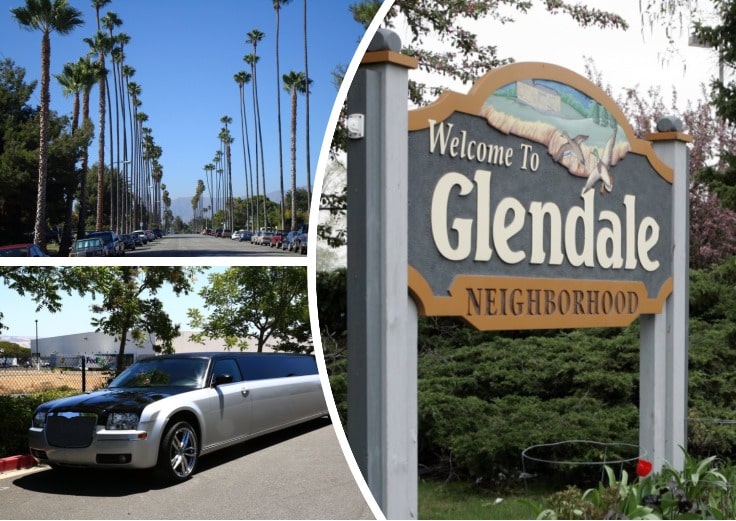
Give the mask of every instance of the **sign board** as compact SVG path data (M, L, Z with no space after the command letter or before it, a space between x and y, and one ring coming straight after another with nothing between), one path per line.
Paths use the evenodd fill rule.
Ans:
M672 170L655 155L649 142L637 139L618 105L595 84L567 69L544 63L519 63L493 70L478 80L467 95L447 92L431 105L409 112L409 231L407 235L410 291L421 314L433 316L459 316L480 330L569 328L629 325L638 315L659 313L672 288Z

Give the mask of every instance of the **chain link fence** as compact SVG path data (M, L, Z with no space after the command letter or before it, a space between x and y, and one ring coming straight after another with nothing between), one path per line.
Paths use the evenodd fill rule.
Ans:
M117 372L117 356L113 354L98 354L96 355L75 355L69 356L55 355L36 357L35 355L24 359L0 357L0 395L14 395L25 394L54 389L68 389L80 392L92 391L104 387ZM124 367L130 366L133 362L133 354L125 355Z

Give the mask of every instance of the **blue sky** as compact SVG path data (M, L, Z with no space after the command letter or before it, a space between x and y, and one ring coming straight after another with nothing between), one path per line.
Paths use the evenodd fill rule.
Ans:
M38 330L39 338L51 337L93 331L90 321L95 315L89 310L94 301L91 297L81 297L76 294L69 296L63 294L63 310L54 314L44 309L37 313L35 303L28 297L21 297L14 291L7 288L4 284L0 284L0 300L3 304L1 310L3 314L2 323L9 328L0 331L0 337L24 337L35 338L35 320L38 319ZM197 275L193 291L186 295L177 296L166 286L157 293L158 298L164 303L167 312L174 323L180 324L182 331L192 330L188 325L187 310L191 308L203 309L204 301L198 294L207 282L209 273L225 271L226 266L211 266L206 272Z
M194 196L197 179L204 179L203 166L212 161L219 144L220 118L225 115L232 117L233 190L237 197L246 194L240 131L239 90L232 75L249 67L241 58L252 51L252 46L245 43L249 30L258 29L266 35L259 45L257 71L265 150L267 192L279 191L279 177L275 53L275 14L272 0L114 0L100 12L115 11L124 23L119 29L132 37L126 48L126 62L137 70L133 79L141 85L142 110L149 115L148 125L157 144L162 147L163 180L173 198ZM325 129L337 92L332 80L332 73L338 65L348 66L363 34L362 26L353 20L348 8L352 0L311 0L308 4L308 23L309 75L313 81L310 99L310 126L312 184ZM9 58L27 70L27 81L40 79L40 33L19 28L9 9L25 5L23 0L4 0L0 12L0 59ZM51 74L59 74L65 62L75 61L89 50L83 39L96 33L95 13L90 0L70 0L70 5L82 11L85 23L68 35L51 34ZM304 70L303 37L303 0L294 0L280 10L280 74ZM298 102L297 186L306 186L304 96ZM289 151L290 106L288 93L281 92L284 175L286 191L290 188ZM52 78L51 108L59 113L71 114L72 100L63 96L56 80ZM97 122L97 91L95 87L91 100L93 122ZM38 87L31 98L31 104L38 105L40 99ZM245 105L252 107L249 96Z

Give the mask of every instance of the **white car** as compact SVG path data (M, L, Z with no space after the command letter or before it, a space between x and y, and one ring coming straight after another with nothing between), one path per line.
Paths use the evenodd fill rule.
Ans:
M55 469L69 467L151 468L163 482L181 482L191 477L201 456L261 435L324 416L328 413L314 356L277 353L239 353L219 352L155 356L138 361L115 378L106 389L43 403L35 410L29 432L29 446L34 459Z

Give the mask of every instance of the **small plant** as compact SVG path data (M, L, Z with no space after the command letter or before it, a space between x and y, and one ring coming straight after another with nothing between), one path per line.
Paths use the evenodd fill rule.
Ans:
M597 488L591 488L582 493L575 487L570 487L549 497L545 509L537 508L538 519L681 519L685 518L734 519L736 515L736 496L732 485L736 480L736 468L729 462L720 462L715 456L699 460L685 453L685 460L682 472L666 465L659 474L649 475L651 468L646 462L637 466L637 478L630 482L626 471L622 471L621 478L617 479L613 469L606 467L607 483L600 483Z

